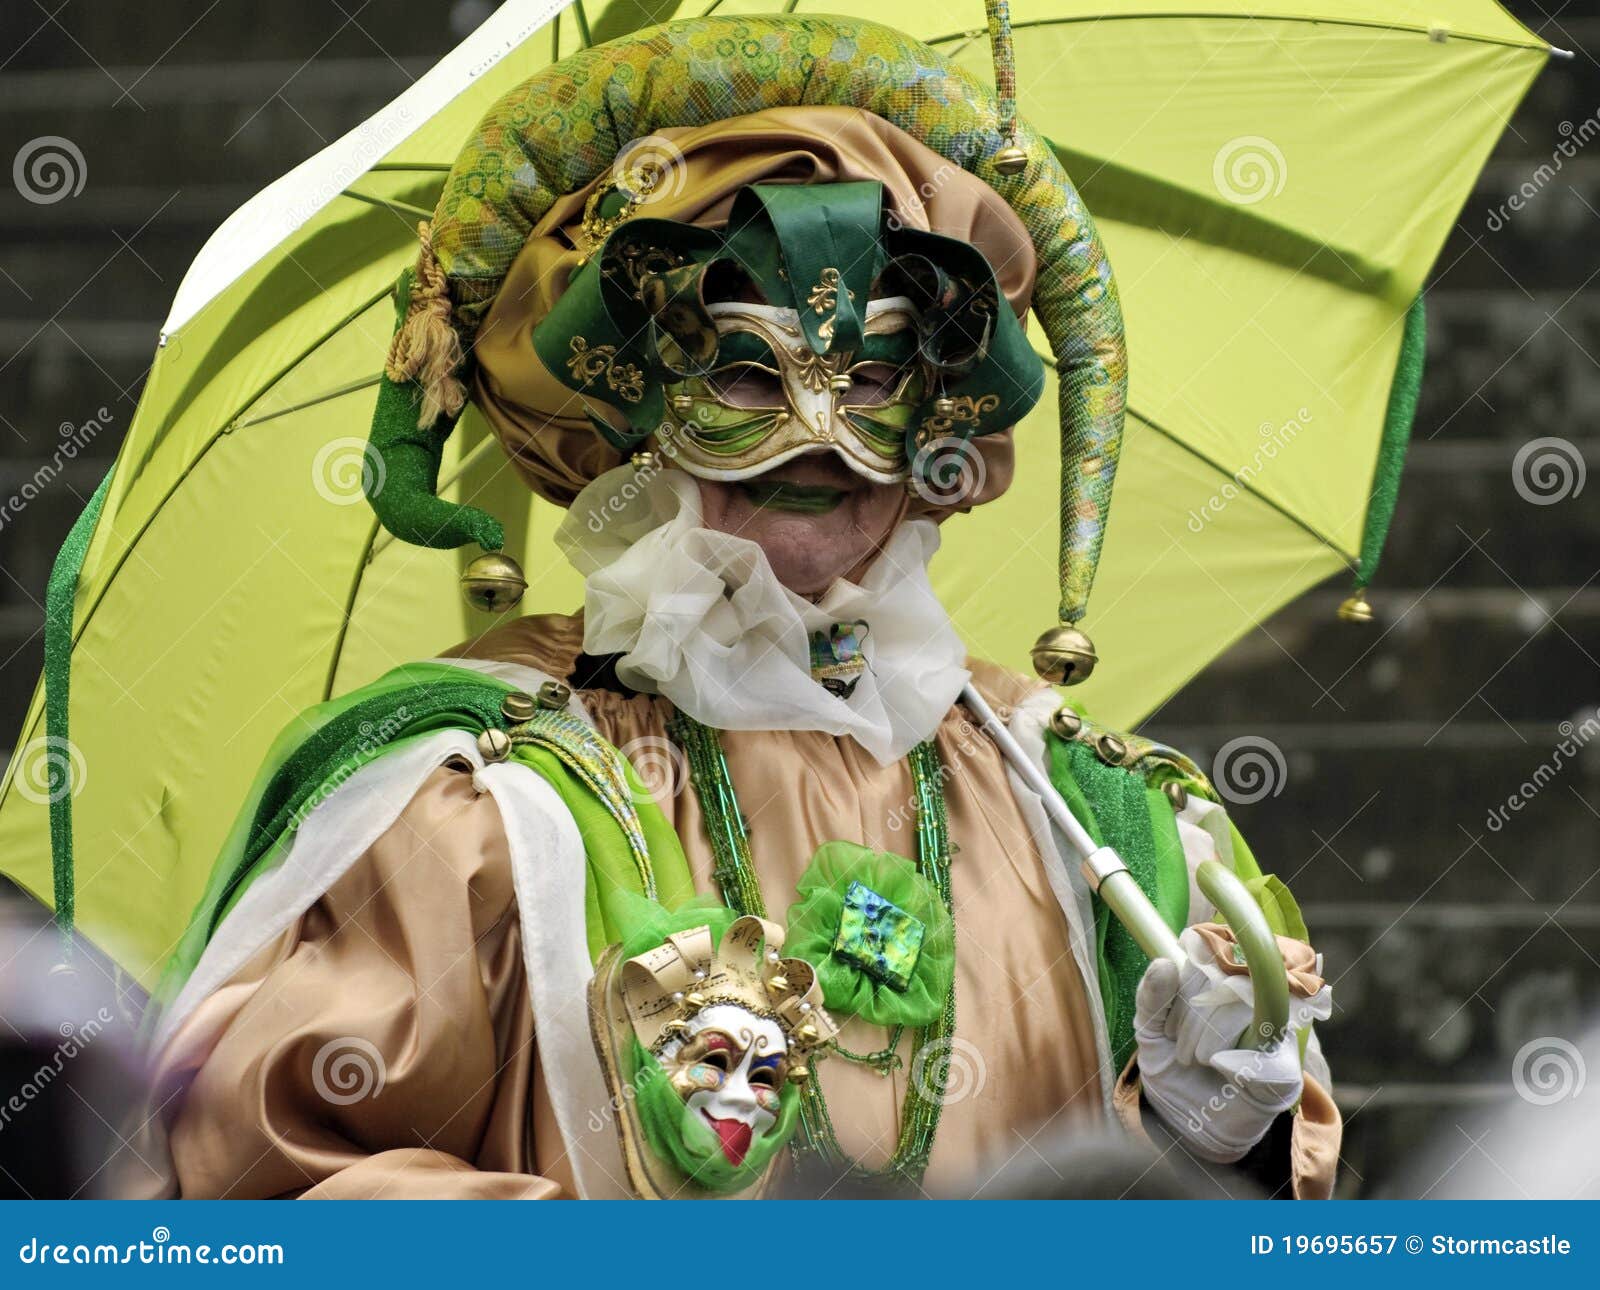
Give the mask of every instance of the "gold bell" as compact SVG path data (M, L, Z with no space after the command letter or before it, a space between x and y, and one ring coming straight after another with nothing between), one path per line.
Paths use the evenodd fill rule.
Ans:
M790 988L790 980L784 975L780 973L768 978L766 985L769 992L777 994L787 993Z
M806 1022L795 1031L795 1038L800 1044L808 1047L814 1045L820 1038L820 1033L812 1023Z
M1115 735L1108 732L1102 732L1095 737L1093 744L1096 754L1100 760L1110 765L1119 766L1126 764L1128 757L1127 745Z
M559 681L546 681L540 685L537 696L537 706L542 709L556 711L565 709L571 700L572 692L569 686Z
M1372 606L1366 599L1363 591L1358 590L1344 600L1338 608L1337 614L1339 619L1346 622L1367 623L1373 621L1374 613Z
M1028 163L1028 155L1021 147L1012 144L1001 149L994 155L993 164L996 171L1003 176L1009 177L1021 174L1026 170Z
M501 705L502 715L509 721L516 723L526 722L532 718L536 710L535 702L532 696L520 691L513 691L505 696Z
M1189 794L1185 785L1177 780L1169 780L1161 787L1164 793L1170 801L1175 812L1182 812L1188 804Z
M460 580L463 593L470 606L485 613L498 613L518 603L527 589L527 582L520 564L501 550L482 554L469 563Z
M1083 718L1070 707L1064 705L1050 716L1050 725L1055 734L1064 739L1074 739L1083 727Z
M1036 673L1050 684L1073 685L1086 680L1091 674L1098 660L1090 637L1076 628L1063 623L1042 633L1032 647L1031 656Z
M692 1013L699 1011L707 1006L707 996L697 991L687 993L684 997L682 1005L687 1012Z
M477 739L478 751L487 763L497 763L506 760L510 755L512 744L510 736L502 729L492 728L482 732Z
M796 1065L788 1071L788 1081L796 1085L804 1085L811 1077L811 1070L805 1065Z
M659 468L659 460L656 454L649 450L642 450L631 455L630 463L637 471L650 472Z

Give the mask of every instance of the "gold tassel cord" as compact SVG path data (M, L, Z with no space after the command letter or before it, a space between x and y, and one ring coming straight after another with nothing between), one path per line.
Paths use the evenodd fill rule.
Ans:
M466 402L466 388L459 375L464 359L460 337L452 321L452 307L447 280L433 253L431 223L422 220L418 226L420 246L406 318L392 339L384 374L396 384L414 380L422 387L423 399L418 427L431 428L441 415L454 419Z

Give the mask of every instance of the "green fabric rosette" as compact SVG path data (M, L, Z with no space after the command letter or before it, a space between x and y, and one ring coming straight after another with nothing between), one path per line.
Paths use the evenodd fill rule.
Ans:
M876 1025L924 1027L942 1011L954 976L954 923L936 888L905 857L835 840L819 847L797 885L798 899L789 909L785 953L813 964L829 1010L861 1017Z

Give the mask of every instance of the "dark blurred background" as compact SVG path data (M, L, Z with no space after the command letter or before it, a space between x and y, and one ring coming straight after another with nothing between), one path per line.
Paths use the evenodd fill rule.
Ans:
M1559 436L1587 467L1600 452L1600 292L1600 141L1567 160L1515 217L1496 226L1492 214L1600 110L1600 0L1573 0L1547 13L1537 2L1508 6L1536 32L1576 57L1552 63L1512 120L1441 256L1429 290L1428 369L1400 509L1373 600L1379 620L1366 629L1335 621L1344 585L1330 585L1262 625L1159 712L1147 730L1209 762L1228 740L1247 734L1282 754L1274 793L1233 809L1262 863L1291 882L1335 982L1336 1018L1322 1029L1347 1121L1343 1191L1379 1195L1414 1161L1425 1138L1479 1152L1466 1128L1482 1106L1524 1082L1531 1043L1576 1037L1600 1006L1600 646L1600 531L1589 491L1534 506L1514 486L1513 459L1528 441ZM103 406L111 429L0 533L0 757L14 738L41 666L43 591L54 551L103 473L133 413L160 324L186 266L217 223L258 190L386 103L496 7L487 0L200 0L169 6L62 0L11 0L0 11L0 153L45 134L81 141L92 179L75 199L41 207L0 184L0 497L15 494L52 455L60 428ZM1488 816L1538 772L1540 790L1496 832Z

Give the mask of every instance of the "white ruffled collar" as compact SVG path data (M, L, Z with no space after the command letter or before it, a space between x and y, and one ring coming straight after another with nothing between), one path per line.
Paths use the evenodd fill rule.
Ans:
M586 579L584 650L595 655L619 655L615 672L624 683L642 692L661 694L690 716L714 728L734 730L809 730L850 737L882 764L890 764L933 733L968 679L964 649L929 583L926 566L940 543L937 526L922 518L903 522L858 584L841 579L815 604L783 588L756 542L700 527L697 484L680 470L640 471L626 465L601 476L576 498L557 533L557 541ZM848 699L832 695L812 677L810 633L859 620L866 621L865 670Z

